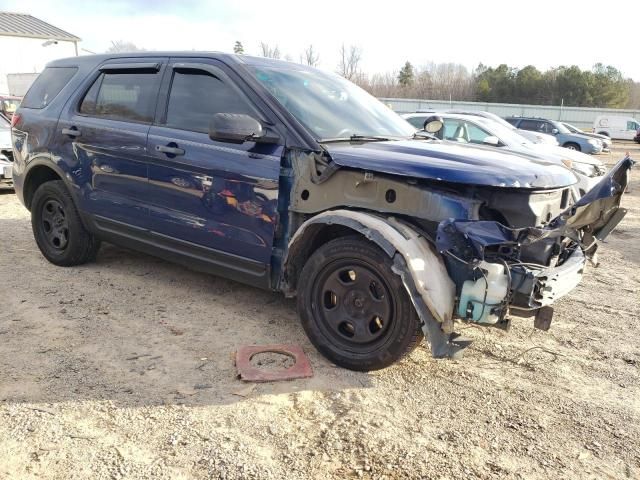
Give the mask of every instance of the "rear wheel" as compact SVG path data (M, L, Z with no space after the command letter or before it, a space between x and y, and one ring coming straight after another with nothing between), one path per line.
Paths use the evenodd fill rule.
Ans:
M337 365L353 370L368 371L387 367L414 349L423 337L418 317L399 276L391 271L392 261L386 254L374 245L359 237L344 237L329 242L318 249L308 260L303 269L298 290L298 311L304 328L314 346L325 356Z
M570 150L581 151L581 147L576 143L572 142L568 142L563 145L564 147L569 149Z
M42 253L51 263L61 266L71 266L78 265L94 260L100 245L99 241L85 229L71 196L63 182L58 180L44 183L35 191L31 205L31 212L32 228L37 245Z

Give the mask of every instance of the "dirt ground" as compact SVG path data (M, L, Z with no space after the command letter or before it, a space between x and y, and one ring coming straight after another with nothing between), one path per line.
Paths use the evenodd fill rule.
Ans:
M66 269L47 264L33 241L28 213L11 193L0 194L0 479L205 478L445 478L640 478L640 168L636 166L625 205L630 211L619 229L601 246L600 267L589 270L580 287L558 303L551 331L534 331L531 320L516 320L510 333L467 326L464 332L476 340L462 361L433 360L424 345L398 365L376 373L355 373L335 367L318 354L308 342L298 322L292 301L223 279L196 273L145 255L105 244L95 264ZM314 378L249 387L237 379L232 354L242 344L297 343L308 353L314 369ZM602 159L612 165L629 148L640 161L639 146L628 144Z

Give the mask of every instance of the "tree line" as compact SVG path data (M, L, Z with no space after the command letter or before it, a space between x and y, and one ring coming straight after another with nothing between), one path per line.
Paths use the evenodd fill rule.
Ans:
M466 66L456 63L430 63L417 67L407 61L396 71L369 74L361 71L363 52L360 47L342 44L338 53L338 62L334 68L337 73L359 85L376 97L416 98L421 99L548 105L558 105L563 104L567 106L640 109L640 83L627 78L615 67L598 63L590 70L583 70L576 66L561 66L542 71L531 65L521 68L512 67L505 64L493 67L480 64L471 72ZM258 51L261 56L298 62L316 67L321 61L319 53L311 44L302 51L297 58L282 53L278 45L260 42ZM113 42L109 51L131 51L140 49L129 42ZM237 54L245 54L245 49L241 42L236 40L232 50Z

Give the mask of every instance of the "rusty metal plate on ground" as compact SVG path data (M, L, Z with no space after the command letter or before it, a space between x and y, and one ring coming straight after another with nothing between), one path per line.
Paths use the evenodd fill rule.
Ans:
M252 345L240 347L236 353L236 367L238 371L239 378L244 381L251 382L265 382L296 379L303 378L308 378L313 376L311 365L302 348L296 345L291 345L280 344L276 345ZM275 353L289 356L294 360L294 364L288 368L272 369L262 369L251 365L251 358L260 353Z

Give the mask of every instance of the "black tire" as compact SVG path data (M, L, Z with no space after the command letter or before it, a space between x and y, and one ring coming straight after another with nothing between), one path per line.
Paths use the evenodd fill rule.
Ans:
M297 308L304 329L312 343L321 353L335 364L348 369L360 371L378 370L389 366L413 350L424 337L417 314L399 276L392 272L392 260L374 244L358 236L349 236L333 240L320 247L307 261L301 273L298 289Z
M598 134L603 135L609 137L611 136L606 132L604 131L599 131L601 132L597 132Z
M87 231L82 223L72 198L64 183L58 180L44 183L35 191L31 205L31 222L35 240L41 252L48 261L56 265L65 267L79 265L94 260L101 244L94 236Z
M572 142L568 142L564 144L563 147L580 152L581 150L581 148L579 144Z

